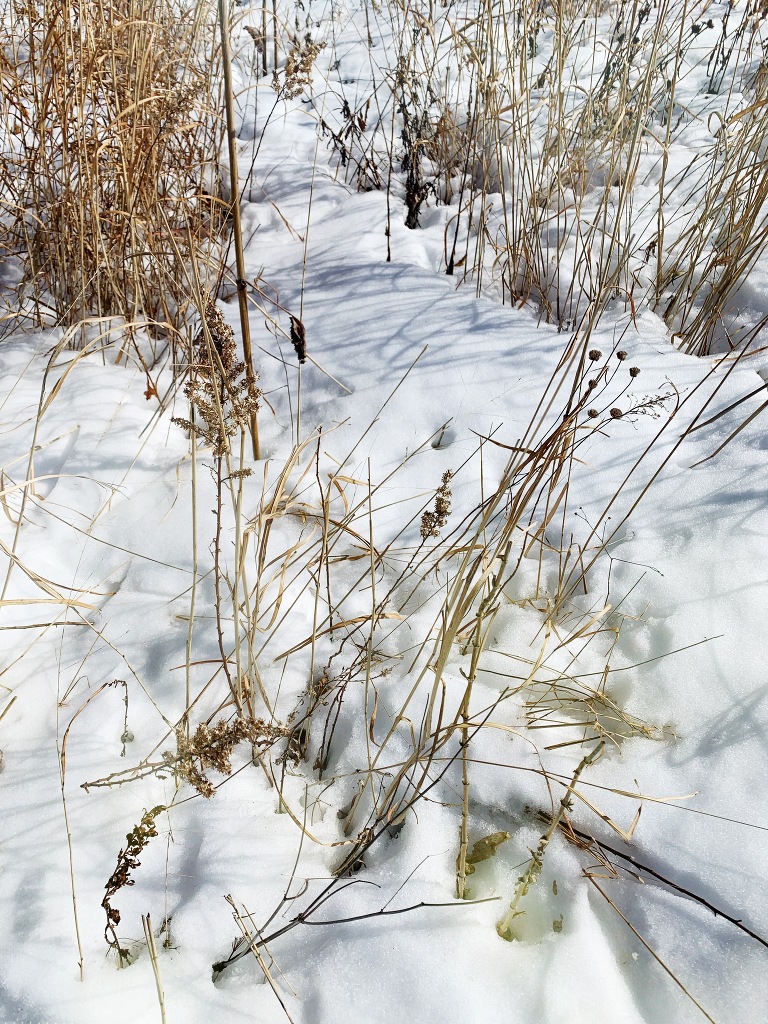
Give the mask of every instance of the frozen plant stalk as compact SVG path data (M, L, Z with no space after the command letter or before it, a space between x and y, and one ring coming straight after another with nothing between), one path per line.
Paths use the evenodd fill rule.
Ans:
M571 806L570 799L576 785L584 769L596 761L601 755L604 748L604 741L601 741L590 754L586 755L579 764L554 816L547 831L542 835L536 850L532 852L532 856L524 873L519 877L511 903L506 915L497 926L498 935L510 942L516 937L512 928L512 921L524 912L519 910L519 905L522 899L536 882L542 870L544 853L565 812Z

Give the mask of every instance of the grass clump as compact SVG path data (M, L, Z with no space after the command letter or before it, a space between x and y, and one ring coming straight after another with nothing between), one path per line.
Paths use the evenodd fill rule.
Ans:
M763 149L768 109L765 69L768 41L763 14L757 6L690 5L682 0L541 5L522 0L440 7L415 0L390 0L379 18L395 27L397 52L368 97L350 96L339 87L340 115L324 113L320 124L346 178L362 189L385 187L402 206L405 226L417 229L429 204L448 204L444 251L444 271L509 304L533 306L544 320L570 333L587 317L593 324L617 305L633 314L645 305L662 317L682 350L698 355L729 350L759 335L767 320L754 314L745 324L743 288L768 242L768 186Z
M75 326L89 317L113 318L147 330L151 339L175 338L189 311L189 273L214 258L228 210L220 195L218 163L223 132L219 114L219 77L210 43L211 24L207 4L190 0L117 0L63 4L45 0L19 0L7 5L0 26L4 87L0 108L0 179L4 200L4 248L22 261L24 309L34 320Z

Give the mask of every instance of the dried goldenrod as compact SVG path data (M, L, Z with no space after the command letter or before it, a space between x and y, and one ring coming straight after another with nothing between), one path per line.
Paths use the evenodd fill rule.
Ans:
M286 60L282 85L276 68L273 74L272 87L282 99L292 99L298 97L304 90L312 84L312 71L314 63L325 45L316 43L308 36L303 42L294 39Z
M134 884L134 879L129 876L131 872L140 866L139 855L146 848L151 838L158 836L155 820L160 813L166 809L163 805L159 805L144 813L140 822L126 835L126 846L119 851L116 866L105 886L106 892L101 904L107 916L107 923L105 927L105 938L109 946L115 950L121 961L127 961L129 956L127 950L120 946L115 929L121 919L120 911L111 905L111 899L120 889Z
M437 490L433 511L425 511L422 516L420 532L423 540L433 537L439 537L439 530L446 525L451 509L451 495L450 483L453 476L452 471L448 470L443 475L441 485Z
M197 357L191 368L191 376L183 388L196 414L195 421L181 417L174 417L173 422L189 431L194 437L201 437L212 449L215 457L222 458L228 452L230 439L240 430L247 428L252 414L258 410L261 390L256 387L250 395L244 362L237 360L234 333L215 302L209 298L206 303L204 322L194 341L194 345Z
M207 800L214 796L215 788L207 776L205 771L212 770L221 775L228 776L232 772L231 758L233 750L240 742L247 740L253 745L265 745L286 734L287 730L282 726L259 719L237 717L229 721L222 719L212 726L202 722L191 737L187 737L182 727L176 730L177 748L176 756L166 751L164 758L169 768L175 776L189 783Z

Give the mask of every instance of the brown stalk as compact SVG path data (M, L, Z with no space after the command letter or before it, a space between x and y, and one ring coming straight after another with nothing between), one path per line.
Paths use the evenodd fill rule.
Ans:
M246 275L240 209L240 194L238 176L236 122L234 108L234 96L230 50L229 45L230 32L227 0L218 0L224 93L228 143L231 210L236 261L236 279L243 349L250 397L255 403L256 395L256 380L253 365L248 307ZM259 460L261 456L256 408L250 414L250 432L254 459ZM264 43L263 50L264 70L266 74L266 6L264 12Z

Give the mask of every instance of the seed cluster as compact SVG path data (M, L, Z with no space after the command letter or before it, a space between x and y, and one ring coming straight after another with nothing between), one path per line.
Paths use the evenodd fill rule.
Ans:
M303 41L295 39L287 56L284 71L284 79L281 85L276 68L273 74L272 86L282 99L294 99L303 93L304 89L310 87L312 83L312 71L314 63L325 45L316 43L309 36Z
M228 453L230 440L240 429L244 429L260 406L261 389L249 387L244 362L237 360L234 334L214 300L209 298L206 305L203 323L193 343L197 358L191 369L191 375L183 389L194 410L194 420L176 416L172 421L189 431L193 436L202 438L212 449L215 457L222 458Z
M439 532L446 524L451 511L451 495L450 482L453 476L452 471L448 470L443 474L441 485L437 490L433 511L425 511L422 516L420 532L422 539L435 538L439 537Z
M183 729L176 729L177 754L165 753L164 759L175 776L189 783L207 800L214 796L215 788L205 772L211 770L228 777L232 772L231 758L233 750L241 741L246 740L253 744L267 744L287 733L282 726L259 719L237 717L230 721L222 719L212 726L201 722L192 737L187 737Z

